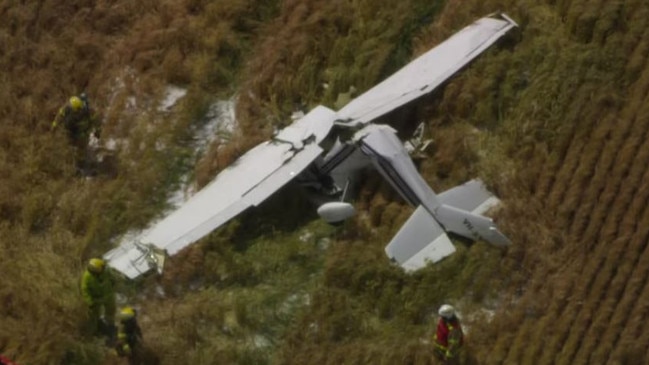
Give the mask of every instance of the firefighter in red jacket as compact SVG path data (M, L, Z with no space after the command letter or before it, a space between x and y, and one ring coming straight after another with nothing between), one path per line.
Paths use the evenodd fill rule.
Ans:
M1 355L0 356L0 365L17 365L17 364L5 357Z
M435 356L446 364L451 364L456 362L461 348L463 344L463 333L460 322L456 315L455 310L451 305L445 304L439 308L438 313L440 317L438 323L436 333L434 339L434 350Z

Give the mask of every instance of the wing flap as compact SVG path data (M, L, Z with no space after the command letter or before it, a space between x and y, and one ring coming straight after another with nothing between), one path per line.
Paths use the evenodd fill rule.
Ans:
M164 247L170 255L177 253L178 251L208 234L212 231L231 219L250 206L257 206L295 177L307 167L323 151L318 145L308 145L302 150L258 184L242 195L239 200L230 205L226 210L220 212L216 212L207 220L168 244Z
M294 157L294 153L289 144L275 144L266 142L255 147L222 172L208 185L192 197L178 209L157 223L142 237L141 242L150 243L162 249L167 249L169 254L173 254L184 245L177 243L184 241L183 236L194 236L191 232L204 225L214 226L223 222L217 217L222 217L226 220L239 213L250 205L240 202L241 197Z
M134 278L148 271L152 268L146 259L145 245L151 245L172 255L201 238L239 214L248 207L258 205L297 175L314 161L323 150L316 144L306 145L301 151L292 151L289 144L276 144L265 142L247 153L220 174L202 190L189 199L186 203L158 222L140 236L124 243L104 255L110 266L121 272L130 278Z
M302 172L306 168L323 152L322 148L315 144L311 144L306 146L288 162L280 167L253 189L244 194L243 198L249 205L256 206L262 202L272 194Z
M423 206L419 206L402 227L392 240L385 248L385 253L407 271L413 271L424 267L428 262L435 263L455 252L455 248L446 234L444 230L427 210Z

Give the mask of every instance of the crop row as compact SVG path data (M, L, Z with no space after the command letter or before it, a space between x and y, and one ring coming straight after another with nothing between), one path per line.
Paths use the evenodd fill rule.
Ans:
M646 227L649 219L646 208L648 197L646 162L649 158L649 147L646 143L649 129L648 92L649 84L647 63L649 31L646 27L648 6L642 2L570 1L553 1L556 10L565 17L568 29L578 42L603 44L608 53L618 51L620 58L614 59L588 48L597 58L590 64L576 65L574 72L580 76L578 85L563 81L563 86L572 89L574 97L566 103L569 107L565 115L566 126L536 175L535 198L544 200L546 209L556 217L556 228L564 244L539 263L554 262L544 267L536 267L524 294L510 310L509 317L520 318L518 325L497 335L487 363L513 363L574 364L603 363L634 358L649 341L642 324L649 310L649 295L647 291L649 271ZM608 71L602 66L608 62L616 62Z

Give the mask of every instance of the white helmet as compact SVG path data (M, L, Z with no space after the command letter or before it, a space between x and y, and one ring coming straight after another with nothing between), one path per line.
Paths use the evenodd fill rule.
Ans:
M452 318L455 314L455 309L451 305L445 304L439 308L438 313L441 317L448 319Z

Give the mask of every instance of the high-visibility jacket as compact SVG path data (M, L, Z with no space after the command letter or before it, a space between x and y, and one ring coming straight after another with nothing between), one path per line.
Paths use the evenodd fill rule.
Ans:
M0 356L0 365L17 365L16 363L1 355Z
M136 350L142 340L142 332L135 318L131 318L129 319L121 320L119 324L118 333L117 351L120 356L129 356L133 355L133 351Z
M99 304L103 304L110 300L114 297L114 280L108 268L106 268L102 273L92 273L86 269L81 280L81 292L83 299L89 307Z
M434 340L434 345L436 349L447 357L452 357L456 355L463 343L463 332L459 321L455 316L451 319L440 318Z
M84 141L89 137L91 131L94 129L98 132L100 127L96 117L92 115L92 112L84 101L84 106L79 110L75 111L69 103L60 108L55 118L52 123L52 129L54 129L61 125L66 129L69 139L73 142Z

